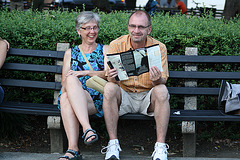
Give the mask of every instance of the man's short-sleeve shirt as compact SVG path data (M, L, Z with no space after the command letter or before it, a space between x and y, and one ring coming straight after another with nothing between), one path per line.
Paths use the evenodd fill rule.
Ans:
M149 79L149 72L145 73L144 73L138 76L130 76L128 80L126 80L120 81L120 87L126 91L127 92L141 92L150 90L153 86L151 81ZM131 46L130 37L129 35L124 35L112 41L109 46L109 50L108 53L111 54L123 52L131 50L133 50L133 47ZM162 67L163 68L162 77L166 78L166 80L169 76L168 69L167 55L167 51L166 46L162 43L149 36L147 38L147 42L145 47L150 46L155 44L159 44L161 53Z

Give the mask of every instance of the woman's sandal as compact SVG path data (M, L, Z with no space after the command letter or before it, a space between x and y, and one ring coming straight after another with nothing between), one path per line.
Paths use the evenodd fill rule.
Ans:
M75 157L63 156L62 156L57 159L64 158L68 160L82 160L82 155L80 155L80 151L75 151L70 149L65 152L68 153L69 153L73 155Z
M95 130L91 129L87 129L84 133L82 137L84 139L84 143L87 145L91 144L92 143L93 143L98 140L98 135L97 135ZM90 131L94 133L95 134L89 135L91 136L86 137L87 133L90 132ZM87 140L92 137L96 137L94 139L88 142Z

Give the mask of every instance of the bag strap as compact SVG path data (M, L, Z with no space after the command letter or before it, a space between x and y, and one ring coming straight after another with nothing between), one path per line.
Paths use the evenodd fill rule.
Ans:
M87 59L85 54L79 44L78 48L80 49L80 53L81 52L83 57L88 65L91 71L92 70L93 72L93 69L88 60L89 59Z
M233 97L232 86L231 82L230 84L229 82L230 91L231 91L230 93L230 97Z
M227 86L227 84L226 80L222 80L221 85L219 90L218 101L218 110L219 110L221 114L226 115L224 109L225 111L225 103L227 102L223 101L222 102L222 98L224 94L226 86Z

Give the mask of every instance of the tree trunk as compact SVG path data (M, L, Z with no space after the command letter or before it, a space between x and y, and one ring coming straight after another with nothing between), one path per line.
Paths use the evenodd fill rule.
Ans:
M95 7L102 11L109 13L110 11L110 6L108 0L92 0L93 5L94 3L94 7Z
M234 17L238 14L240 14L240 0L226 0L225 3L225 5L223 15L225 18L225 19L229 20Z
M125 0L126 5L126 9L129 10L134 10L136 7L136 0Z

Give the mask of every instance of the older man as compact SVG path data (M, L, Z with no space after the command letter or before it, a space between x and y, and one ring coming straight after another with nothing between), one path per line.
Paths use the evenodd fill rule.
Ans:
M108 81L104 89L103 109L106 125L110 140L107 147L102 148L107 150L105 160L119 160L119 152L121 150L117 136L117 125L119 116L129 113L138 113L150 116L154 116L156 123L156 130L157 136L153 154L152 153L153 160L167 160L167 152L168 146L165 142L169 119L170 110L169 101L169 96L167 88L165 85L169 75L168 73L167 50L164 44L149 36L152 29L151 23L151 19L148 13L145 11L138 10L130 15L128 23L128 29L129 33L128 35L124 35L110 43L109 50L109 54L112 54L126 51L145 47L157 44L159 45L161 52L161 58L163 71L162 72L154 65L149 71L138 76L130 76L128 80L118 82L114 79L117 75L117 69L107 69Z

